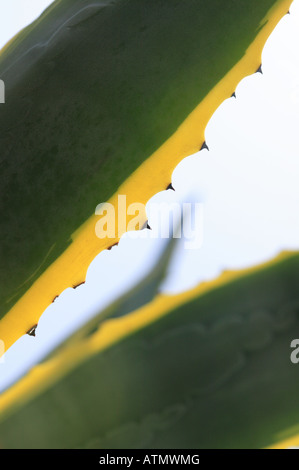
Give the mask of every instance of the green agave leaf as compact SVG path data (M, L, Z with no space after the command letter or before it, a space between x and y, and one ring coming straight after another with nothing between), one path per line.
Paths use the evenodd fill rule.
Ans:
M96 205L124 193L130 202L146 202L154 194L168 186L174 166L183 158L202 147L206 123L218 105L233 92L240 78L258 69L263 44L281 16L287 12L291 0L106 0L56 0L41 17L17 36L2 52L0 58L0 78L5 81L6 101L0 108L1 207L0 211L1 255L0 284L0 337L7 348L38 321L39 317L52 300L66 288L83 282L89 264L98 253L118 240L99 240L95 234L96 216L92 216ZM194 122L192 114L196 108L198 114ZM179 128L192 116L186 127Z
M299 420L299 398L297 393L299 382L298 366L290 361L290 345L299 327L299 254L290 255L190 299L156 321L124 337L115 344L93 355L61 377L56 383L19 409L12 410L0 424L0 442L2 447L15 448L66 448L70 447L105 448L237 448L241 447L252 448L269 446L278 440L282 433L286 436L294 434Z

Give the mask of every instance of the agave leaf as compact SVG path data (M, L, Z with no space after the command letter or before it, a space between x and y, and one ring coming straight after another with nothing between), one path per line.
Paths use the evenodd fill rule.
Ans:
M80 342L71 350L59 352L57 357L43 363L0 397L2 420L0 427L0 442L3 447L14 448L88 447L95 448L208 448L212 447L247 448L265 447L298 432L299 412L299 378L297 366L290 361L290 345L299 327L299 253L286 253L268 264L242 272L225 273L217 280L178 296L162 296L136 312L103 324L102 329Z
M145 204L151 196L167 187L174 167L181 159L200 149L204 141L204 129L212 114L225 98L230 97L241 78L259 69L263 45L278 21L289 9L291 0L196 0L167 0L161 1L125 0L57 0L34 22L5 47L0 56L0 76L6 86L6 103L0 107L1 191L0 231L1 235L0 304L0 337L7 348L34 325L52 300L65 289L84 281L88 266L99 252L117 241L123 229L112 239L98 239L95 234L96 215L92 215L98 203L109 201L117 208L117 194L127 195L127 205L136 202Z

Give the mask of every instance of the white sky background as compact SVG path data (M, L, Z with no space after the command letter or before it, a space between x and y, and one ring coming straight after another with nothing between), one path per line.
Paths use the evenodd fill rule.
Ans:
M265 261L284 249L299 249L299 51L299 0L295 0L291 8L291 14L284 17L270 37L263 51L263 75L256 74L242 80L236 90L237 99L231 98L225 101L215 113L206 129L206 139L211 152L205 150L183 160L174 171L172 181L175 191L164 191L155 196L147 206L154 202L163 201L171 202L192 200L204 202L203 246L196 250L186 250L183 240L179 246L171 267L171 273L164 284L163 291L176 292L188 289L203 280L214 278L224 269L242 268ZM5 355L4 362L0 364L0 391L36 362L62 337L114 297L116 292L121 292L134 283L150 266L161 247L161 240L150 239L148 230L145 236L135 232L133 241L127 234L122 238L119 246L98 255L89 268L85 285L75 290L67 289L45 312L40 320L36 337L23 336ZM0 48L22 27L28 24L51 2L39 0L0 0Z

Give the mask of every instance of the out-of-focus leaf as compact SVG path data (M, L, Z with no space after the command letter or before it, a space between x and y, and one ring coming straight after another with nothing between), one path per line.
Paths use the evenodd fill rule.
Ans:
M299 254L286 254L263 266L240 273L224 273L216 282L204 284L189 292L178 296L159 298L140 310L124 317L111 321L110 329L123 330L117 341L108 341L108 322L98 331L62 358L45 363L0 398L0 405L3 409L0 436L1 446L10 448L30 447L153 448L265 447L294 434L299 421L298 366L290 361L290 344L299 328ZM13 407L13 401L23 388L24 407ZM45 388L46 373L51 373L55 380ZM26 391L26 380L33 383Z

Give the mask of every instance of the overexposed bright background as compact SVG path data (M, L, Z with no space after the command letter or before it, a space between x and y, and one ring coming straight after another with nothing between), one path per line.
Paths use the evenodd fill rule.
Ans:
M299 145L298 135L299 113L299 0L295 0L288 15L283 18L267 42L263 54L263 75L256 74L242 80L236 91L237 98L229 98L218 108L206 129L206 138L210 151L204 150L183 160L174 171L172 181L175 191L163 191L152 198L147 207L154 202L163 201L170 202L191 200L204 202L203 246L196 250L186 250L183 241L179 245L171 267L171 272L163 286L165 292L178 292L189 288L204 280L216 277L223 269L247 267L271 258L283 249L299 249ZM123 236L119 246L98 255L89 268L85 285L75 290L67 289L45 312L40 319L36 338L24 336L5 354L5 361L0 366L0 391L21 375L75 327L83 322L98 309L140 278L156 259L161 248L161 240L151 239L147 230L145 234L136 233L133 239L127 235ZM37 17L50 2L39 0L0 0L0 48L19 30Z

